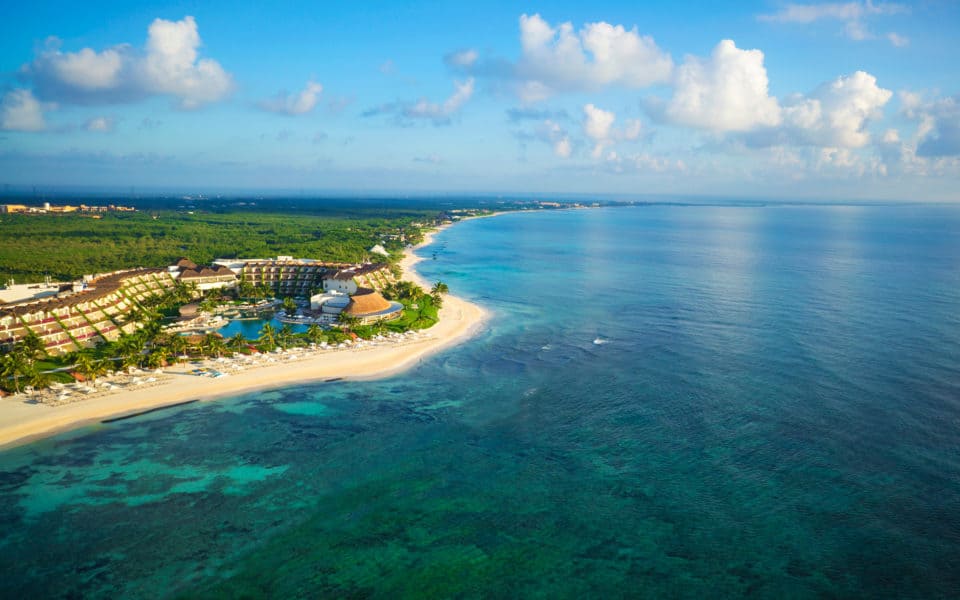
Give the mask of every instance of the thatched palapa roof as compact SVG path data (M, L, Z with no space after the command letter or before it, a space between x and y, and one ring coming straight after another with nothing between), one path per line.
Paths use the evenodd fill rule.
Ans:
M391 308L391 304L379 293L372 289L364 288L360 288L357 293L351 296L351 301L345 310L349 314L353 316L362 317L366 315L374 314Z

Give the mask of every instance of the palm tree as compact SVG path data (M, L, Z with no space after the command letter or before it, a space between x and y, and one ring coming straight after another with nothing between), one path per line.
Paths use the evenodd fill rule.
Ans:
M198 305L199 310L203 312L213 312L219 304L218 300L212 295L204 298Z
M269 351L275 348L277 344L277 338L276 340L277 333L276 329L269 323L265 323L260 330L259 335L258 342L261 347Z
M190 301L196 295L197 289L195 283L187 283L177 280L174 285L173 294L176 303L180 304L184 304Z
M40 359L47 355L44 344L36 334L30 331L25 337L16 344L24 353L27 358L32 361Z
M386 285L382 288L381 293L385 299L390 300L395 300L399 295L397 289L396 284L391 282Z
M441 294L445 294L449 292L449 289L447 285L441 281L437 281L433 286L431 290L431 294L435 296L439 296Z
M161 331L162 327L159 321L159 314L156 313L148 314L149 320L145 323L139 332L140 336L146 340L151 340L157 336Z
M95 381L96 377L105 373L107 369L106 361L97 359L90 351L87 350L77 353L74 363L74 367L86 380Z
M228 347L235 351L239 351L245 347L248 343L247 339L243 335L243 334L239 332L232 336L228 342Z
M397 292L401 300L402 299L408 299L415 300L422 295L422 290L415 283L401 279L396 285Z
M308 328L306 332L306 337L310 342L318 344L324 340L324 333L322 329L319 325L315 324L311 324Z
M211 354L215 354L218 358L222 356L223 352L226 348L223 338L218 334L212 332L205 334L202 345L206 353Z
M291 326L287 324L284 324L276 335L276 341L279 346L284 349L293 344L294 334Z
M291 297L285 297L282 302L282 307L288 316L293 316L296 312L297 308L297 304L295 300Z
M21 350L15 349L15 350L0 357L0 372L3 376L4 380L12 378L14 382L14 392L20 393L20 378L29 375L30 370L33 366L32 360Z
M162 367L167 364L167 359L169 356L169 350L163 346L158 346L153 348L149 355L146 358L145 365L150 368L154 369Z
M140 336L130 335L125 335L118 339L116 345L116 349L120 356L122 367L128 367L138 364L142 356L142 353L145 346L145 342Z
M37 389L41 389L47 387L52 379L49 373L43 372L38 369L35 364L31 364L26 374L26 379L27 383Z
M188 346L188 342L186 338L179 335L174 335L169 342L169 348L172 353L177 356L183 355Z
M235 288L235 292L238 299L251 298L255 295L255 286L247 278L244 273L239 280Z
M337 320L342 329L347 330L358 325L360 322L359 318L344 311L338 315Z

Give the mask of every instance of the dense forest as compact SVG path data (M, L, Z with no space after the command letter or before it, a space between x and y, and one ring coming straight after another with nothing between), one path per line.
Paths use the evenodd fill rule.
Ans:
M264 212L249 210L214 211L189 210L144 210L126 213L104 213L100 219L76 213L31 215L7 214L0 216L0 284L12 278L18 283L39 282L47 275L56 280L68 280L87 274L126 268L166 266L185 255L199 264L206 264L214 258L248 257L267 258L282 255L348 262L359 262L371 257L369 249L376 244L382 244L393 254L402 249L404 243L419 240L420 230L411 223L432 222L439 212L435 209L385 211L381 208L367 207L350 211L332 211L328 214L301 212Z

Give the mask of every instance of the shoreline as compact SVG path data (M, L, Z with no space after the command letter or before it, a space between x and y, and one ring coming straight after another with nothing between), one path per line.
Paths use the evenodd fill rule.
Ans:
M191 373L196 365L188 363L165 368L160 376L163 380L150 386L127 388L101 396L61 405L29 404L20 399L9 397L0 399L0 451L66 431L102 422L193 402L210 400L303 383L317 383L330 378L357 380L388 377L411 368L426 358L473 336L481 329L489 314L484 308L448 293L439 312L440 321L432 327L413 335L345 349L316 350L296 349L277 354L260 354L257 359L229 361L239 371L222 378L201 377ZM430 290L424 279L413 267L422 259L413 253L431 244L435 235L453 224L448 224L426 233L422 242L407 251L399 264L404 277ZM225 363L207 359L203 364L219 368Z

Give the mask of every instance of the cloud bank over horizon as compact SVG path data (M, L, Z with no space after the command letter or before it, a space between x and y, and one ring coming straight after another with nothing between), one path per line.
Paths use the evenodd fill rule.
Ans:
M342 180L349 173L383 170L400 186L499 181L499 185L536 186L536 174L574 186L616 190L644 181L666 190L675 184L690 189L777 189L802 181L821 191L840 184L857 195L928 187L940 196L960 179L960 80L945 70L939 80L955 86L946 90L894 65L926 52L916 42L914 20L930 18L916 6L855 1L780 5L775 10L745 11L736 25L753 34L741 36L721 24L712 42L699 35L698 52L687 51L676 32L664 28L664 14L635 9L636 22L596 19L579 22L549 19L546 11L503 16L493 25L457 36L458 43L434 45L431 36L411 36L406 47L387 39L401 24L370 20L371 34L330 31L311 40L276 37L286 24L265 24L264 33L278 48L251 37L246 55L229 46L222 22L203 17L215 43L205 45L200 35L200 17L153 18L140 45L111 39L99 44L36 29L41 42L31 57L16 59L0 92L0 127L8 138L0 166L14 182L30 169L12 168L12 157L55 157L67 148L102 156L150 152L157 143L169 158L164 169L195 162L224 170L239 164L290 165L300 178L319 186ZM809 42L849 49L834 66L790 49L820 52ZM788 40L760 45L737 43L772 31ZM349 51L376 49L363 68ZM443 167L446 179L426 178L427 168ZM413 20L401 23L410 32L430 25ZM934 74L938 63L927 61L921 67ZM463 9L464 24L479 17ZM694 20L690 32L708 28ZM942 42L960 47L953 35ZM284 84L304 82L287 92Z

